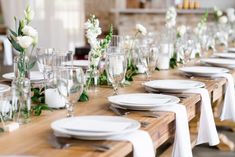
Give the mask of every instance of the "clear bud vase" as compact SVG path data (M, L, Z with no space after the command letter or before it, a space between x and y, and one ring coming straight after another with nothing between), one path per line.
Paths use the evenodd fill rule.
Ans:
M29 123L30 122L31 102L31 91L30 78L29 71L28 67L29 61L28 57L24 56L16 56L14 59L14 72L15 76L12 82L12 102L14 117L15 121L20 123L21 124Z
M99 84L99 73L100 75L99 68L100 58L95 58L91 51L90 53L89 51L89 55L88 58L90 66L89 67L87 71L86 72L86 85L88 89L93 91L96 92L99 90L97 88Z

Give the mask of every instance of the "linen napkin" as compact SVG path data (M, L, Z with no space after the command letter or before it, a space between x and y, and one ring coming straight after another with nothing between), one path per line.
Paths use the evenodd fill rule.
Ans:
M220 119L223 120L231 120L235 122L235 94L234 83L233 76L231 74L227 73L220 73L222 74L217 74L212 77L223 77L227 79L227 81L225 93L224 102L222 110L220 115Z
M132 143L133 147L133 157L155 157L155 151L154 147L153 142L148 132L141 130L137 130L133 132L128 134L117 136L113 136L115 137L108 138L109 140L122 141L128 141Z
M192 157L192 151L191 146L189 129L188 122L188 118L186 108L184 105L178 104L173 104L171 105L155 107L154 111L167 111L174 112L176 116L176 125L175 138L173 148L172 157Z
M11 44L8 39L5 35L0 35L0 41L4 42L3 43L4 49L4 55L3 59L4 59L3 61L4 65L8 65L8 66L13 64L12 53L12 49Z
M141 130L137 130L135 131L127 134L115 136L104 139L105 140L123 141L128 141L132 143L133 147L133 157L155 157L155 151L154 147L153 142L148 132ZM66 137L70 138L70 136L68 135L57 132L54 132L54 135L57 136L62 137ZM191 156L186 156L189 157Z
M204 88L200 88L196 89L191 89L183 92L186 93L195 93L200 94L201 98L201 113L200 117L198 134L197 141L197 145L199 144L206 143L208 142L210 146L216 145L219 144L219 139L215 124L214 118L213 116L212 107L209 94L207 90Z

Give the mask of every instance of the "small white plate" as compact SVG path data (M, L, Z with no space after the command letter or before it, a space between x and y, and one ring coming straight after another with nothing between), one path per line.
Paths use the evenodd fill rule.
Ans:
M151 81L144 83L144 84L146 88L147 86L147 91L149 91L148 89L152 89L165 92L181 92L185 90L191 89L200 88L204 87L206 85L203 83L198 81L188 80L153 80L155 81Z
M203 63L206 63L212 65L220 67L230 68L235 67L235 60L231 59L217 58L209 58L205 59L201 59L202 64Z
M0 93L6 92L10 90L10 86L4 84L0 84Z
M39 81L44 79L43 74L41 72L37 71L31 71L30 74L30 80L33 81ZM15 77L13 72L9 73L7 73L2 75L3 78L12 80L13 78L14 80L14 76Z
M75 61L70 61L62 63L64 65L71 66L74 65L72 66L84 67L88 67L89 65L89 61L87 60L73 60Z
M223 53L214 53L213 55L217 57L224 58L235 59L235 53L225 53L221 52Z
M234 53L235 52L235 48L228 48L227 51L228 52Z
M72 136L76 138L88 140L104 140L116 135L126 134L137 130L140 128L140 124L138 121L131 119L123 117L115 116L78 116L80 117L75 117L65 118L58 120L55 121L51 123L51 128L52 128L54 132L59 133L66 135ZM94 120L102 122L113 123L113 125L120 123L129 123L128 127L122 130L118 131L114 128L112 131L112 129L108 129L110 130L106 132L94 131L93 128L90 132L87 128L89 127L86 127L86 131L77 131L64 128L64 125L69 122L74 121L76 122L78 120L86 122L90 120ZM103 126L98 126L101 127Z
M211 76L222 73L226 73L230 71L229 70L225 68L214 67L202 66L193 66L189 67L185 67L178 69L181 71L187 74L197 76L204 76L206 77Z
M142 93L133 93L131 94L122 94L108 97L109 102L110 102L117 105L122 106L129 109L140 110L150 110L158 106L164 106L166 105L178 103L180 100L180 99L174 96L160 94Z

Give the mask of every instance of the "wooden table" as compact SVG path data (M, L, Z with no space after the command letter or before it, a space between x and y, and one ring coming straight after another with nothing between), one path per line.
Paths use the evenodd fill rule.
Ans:
M55 110L52 112L45 112L39 117L33 117L31 124L22 125L17 131L10 133L0 133L0 155L24 155L47 156L54 156L58 157L65 156L73 157L71 156L94 157L105 157L109 156L116 157L129 156L132 152L132 145L128 142L97 141L97 143L104 143L111 146L111 150L104 152L96 152L88 147L86 147L86 144L94 143L94 141L81 141L81 146L73 147L62 150L54 149L48 142L48 136L53 133L50 125L52 121L65 117L67 111L63 110ZM156 149L160 146L174 135L175 121L175 117L174 113L168 112L159 112L160 116L159 118L148 118L141 115L141 113L132 112L126 116L137 120L151 122L147 127L141 129L148 131L154 142ZM78 103L75 108L75 116L84 115L116 115L108 109L109 104L107 100L107 96L111 96L113 92L111 88L99 88L97 93L91 93L89 102ZM207 78L193 78L193 80L198 80L204 82L211 95L212 101L214 102L220 99L223 95L223 87L227 81L222 78L213 79ZM187 98L181 99L181 103L185 105L187 109L189 121L200 114L200 96L196 94L190 94ZM175 70L163 71L156 71L153 75L153 79L190 79L182 75L176 68ZM120 89L120 93L146 92L141 84L146 77L142 75L138 75L130 86Z

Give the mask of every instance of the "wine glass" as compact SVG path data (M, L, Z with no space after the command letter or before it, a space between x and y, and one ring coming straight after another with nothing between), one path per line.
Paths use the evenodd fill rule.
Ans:
M53 71L54 57L55 56L54 49L52 48L37 48L36 52L36 56L38 68L41 73L43 73L45 81L47 82L45 83L48 83L52 76Z
M126 56L124 52L121 52L121 49L117 48L115 49L111 48L113 49L109 49L109 53L107 53L105 63L106 70L108 78L108 79L112 84L114 91L114 95L117 95L118 93L118 89L119 85L123 82L125 78L125 74L127 69L127 61Z
M122 48L123 46L123 44L124 40L122 36L118 35L113 35L110 43L109 46L114 47L118 47Z
M64 66L66 67L61 67L57 68L57 88L60 94L67 100L66 105L67 113L67 117L69 117L73 116L73 107L76 102L77 104L77 102L81 95L83 91L84 81L84 73L82 69L83 68L78 67Z
M139 52L139 61L143 66L145 69L146 76L148 81L152 80L151 79L151 76L156 67L158 56L159 52L157 47L153 46L148 47L147 45L145 46L141 46L138 52Z

